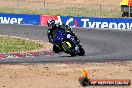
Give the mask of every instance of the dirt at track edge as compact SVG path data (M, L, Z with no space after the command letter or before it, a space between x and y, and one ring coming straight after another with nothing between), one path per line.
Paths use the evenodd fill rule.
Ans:
M81 77L81 72L83 68L87 71L89 72L89 78L94 79L131 79L132 81L132 62L117 62L113 63L98 63L80 64L33 64L27 65L29 64L13 65L0 65L0 88L54 88L84 88L79 84L78 79L80 75ZM87 88L131 88L132 86L95 86L97 87L91 86L85 87Z

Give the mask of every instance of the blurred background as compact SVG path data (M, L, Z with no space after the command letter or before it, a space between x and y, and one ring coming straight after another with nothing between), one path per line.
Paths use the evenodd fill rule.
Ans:
M38 14L51 15L55 15L72 16L80 16L103 17L121 17L121 9L120 2L123 0L0 0L0 13L9 13L26 14Z

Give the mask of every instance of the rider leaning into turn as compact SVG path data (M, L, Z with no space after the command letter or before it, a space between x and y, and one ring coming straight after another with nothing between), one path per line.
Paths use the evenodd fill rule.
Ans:
M47 21L48 30L47 34L48 36L49 42L54 43L52 42L53 38L54 34L55 36L55 32L52 31L56 31L58 29L64 30L65 32L70 34L74 36L76 36L76 34L74 33L70 27L71 26L66 25L62 24L64 25L60 25L60 23L58 21L51 19ZM80 40L76 37L77 41L80 42Z

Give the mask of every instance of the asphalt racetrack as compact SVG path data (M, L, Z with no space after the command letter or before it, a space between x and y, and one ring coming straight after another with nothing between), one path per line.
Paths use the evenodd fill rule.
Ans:
M6 64L25 63L85 63L98 62L96 63L103 62L114 62L127 61L131 61L132 59L132 31L128 31L110 30L91 29L79 28L75 28L72 30L74 30L78 37L81 41L81 43L84 48L86 52L85 56L82 56L70 57L70 55L64 54L58 54L50 56L39 57L29 58L21 58L17 59L17 58L4 59L0 59L0 63L2 64ZM21 25L2 25L1 23L0 28L0 35L7 35L21 37L37 40L41 40L48 41L47 36L47 27L39 26Z

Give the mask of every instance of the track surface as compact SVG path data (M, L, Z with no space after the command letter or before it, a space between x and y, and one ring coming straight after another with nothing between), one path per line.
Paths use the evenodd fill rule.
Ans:
M21 63L78 63L97 62L109 62L114 61L112 62L119 61L131 61L132 59L132 31L127 31L109 30L100 30L88 29L80 28L82 29L77 28L79 29L74 29L74 30L78 37L81 41L81 43L83 46L86 52L86 55L84 56L70 57L69 55L65 54L55 55L51 56L47 56L34 58L30 58L14 59L13 58L9 59L1 59L0 62L2 64L6 63L10 64ZM9 35L14 36L27 38L31 39L48 41L46 31L47 31L47 27L33 26L25 25L27 26L21 25L0 25L0 35Z

